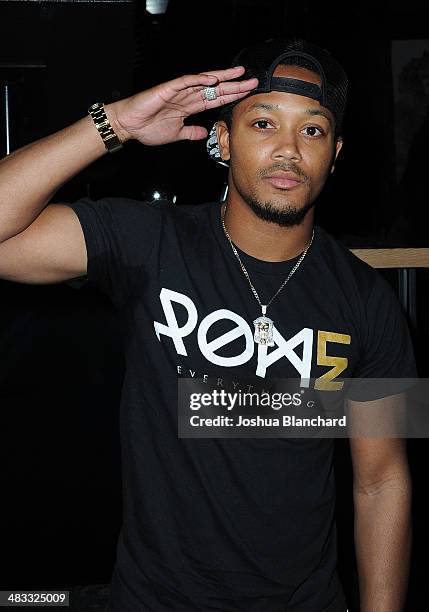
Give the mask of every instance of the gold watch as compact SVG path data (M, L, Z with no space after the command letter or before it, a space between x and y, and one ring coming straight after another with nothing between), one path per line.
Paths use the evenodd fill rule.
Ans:
M98 102L89 107L88 112L91 116L108 152L113 153L119 151L123 146L117 135L114 131L106 115L103 103Z

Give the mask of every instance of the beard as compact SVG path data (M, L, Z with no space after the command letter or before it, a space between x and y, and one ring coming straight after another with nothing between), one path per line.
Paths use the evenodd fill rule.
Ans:
M262 220L274 223L282 227L293 227L301 224L309 210L311 210L315 204L315 200L311 202L307 202L302 208L297 208L293 206L287 206L281 210L272 202L270 200L263 202L249 194L241 193L239 190L240 195L252 211Z

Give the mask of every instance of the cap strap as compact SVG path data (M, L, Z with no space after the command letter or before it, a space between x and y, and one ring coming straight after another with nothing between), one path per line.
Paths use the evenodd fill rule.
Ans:
M293 93L312 98L316 100L321 100L322 96L322 90L317 84L306 81L291 78L279 77L272 77L271 82L271 91L279 91Z
M305 52L297 50L293 50L284 53L278 56L272 63L268 71L268 77L267 82L268 88L273 78L273 74L277 66L285 59L289 57L303 57L312 63L320 74L321 80L321 93L318 98L323 106L327 106L327 83L324 70L320 62L313 56Z

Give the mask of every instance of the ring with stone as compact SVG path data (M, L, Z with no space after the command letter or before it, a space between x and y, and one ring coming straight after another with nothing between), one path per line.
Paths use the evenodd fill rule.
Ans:
M207 101L211 101L216 99L217 97L216 88L214 87L205 87L202 91L203 96Z

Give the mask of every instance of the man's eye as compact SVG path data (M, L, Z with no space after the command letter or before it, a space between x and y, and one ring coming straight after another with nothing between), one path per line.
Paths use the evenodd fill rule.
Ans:
M269 121L267 120L259 120L253 123L255 124L252 124L260 129L267 129L270 125Z
M303 129L305 131L307 136L314 136L323 135L323 131L319 128L315 126L309 126Z

